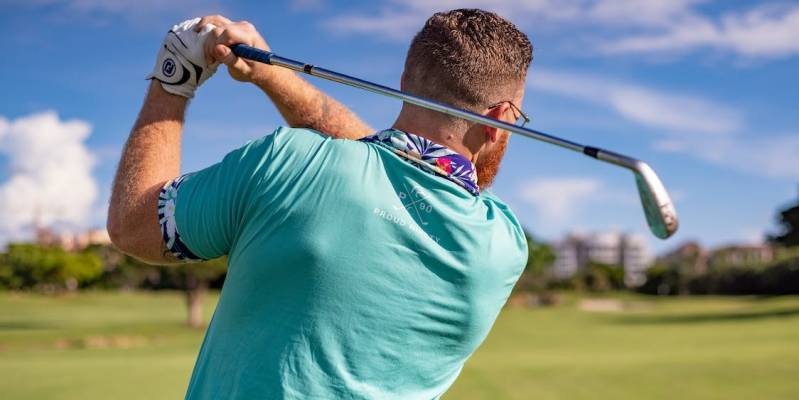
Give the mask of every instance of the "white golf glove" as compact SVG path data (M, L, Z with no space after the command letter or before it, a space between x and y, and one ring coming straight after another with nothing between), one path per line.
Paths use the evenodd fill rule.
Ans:
M156 64L152 73L146 78L158 80L164 90L170 93L192 99L197 88L215 73L218 63L208 64L205 57L204 46L205 41L210 36L209 32L216 27L208 23L200 32L195 32L193 29L201 19L195 18L176 25L167 33L158 55Z

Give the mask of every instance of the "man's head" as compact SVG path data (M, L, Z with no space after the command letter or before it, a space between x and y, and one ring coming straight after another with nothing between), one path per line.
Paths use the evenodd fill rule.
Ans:
M526 35L517 29L513 24L493 13L475 9L461 9L433 14L413 39L408 52L401 84L403 91L513 123L519 115L512 105L521 106L527 69L532 59L532 46ZM413 132L423 134L432 134L456 150L469 153L476 161L480 186L490 186L496 173L507 143L509 133L406 104L399 119L422 121L435 132Z

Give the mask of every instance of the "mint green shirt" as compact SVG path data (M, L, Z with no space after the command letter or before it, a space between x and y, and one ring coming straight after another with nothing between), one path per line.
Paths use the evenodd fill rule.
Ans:
M190 399L437 399L453 384L467 359L484 340L527 262L527 247L522 229L509 208L486 190L476 197L450 180L419 168L385 147L357 141L330 139L310 130L279 128L276 132L228 154L222 162L183 178L174 194L174 225L184 246L196 256L207 259L229 255L229 269L222 294L202 345L185 398Z

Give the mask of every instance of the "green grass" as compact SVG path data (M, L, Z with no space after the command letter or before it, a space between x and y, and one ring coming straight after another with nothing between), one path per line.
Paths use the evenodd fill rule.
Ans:
M712 298L656 299L622 294L613 298L623 310L606 312L581 311L580 298L570 297L561 305L552 308L504 310L490 336L467 365L446 399L755 399L790 399L799 395L799 297L771 298ZM181 399L203 334L184 327L184 303L180 294L100 293L52 297L24 294L0 293L0 397L6 399Z

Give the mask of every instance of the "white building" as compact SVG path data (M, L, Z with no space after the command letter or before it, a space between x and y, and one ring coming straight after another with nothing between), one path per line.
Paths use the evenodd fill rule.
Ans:
M586 239L587 255L587 260L605 264L616 265L622 265L623 244L624 240L623 236L617 233L611 232L602 232L589 235Z
M646 281L646 270L653 264L655 257L649 248L647 240L643 236L634 234L623 235L621 250L621 264L624 268L625 274L625 284L629 287L641 286Z
M556 278L561 279L566 279L576 274L579 270L581 265L585 265L585 253L582 238L573 234L566 237L561 241L554 243L553 247L556 257L553 267L553 273Z
M104 245L111 244L110 236L105 229L92 229L77 233L57 233L50 229L46 228L37 228L36 233L37 239L37 243L48 246L56 246L69 251L80 251L91 245L99 244Z
M613 265L623 266L625 273L625 283L629 286L637 286L644 282L646 269L650 266L654 259L645 238L635 234L622 234L614 232L598 232L587 235L571 234L553 245L556 253L556 260L554 264L554 276L561 279L569 278L584 268L590 261Z

